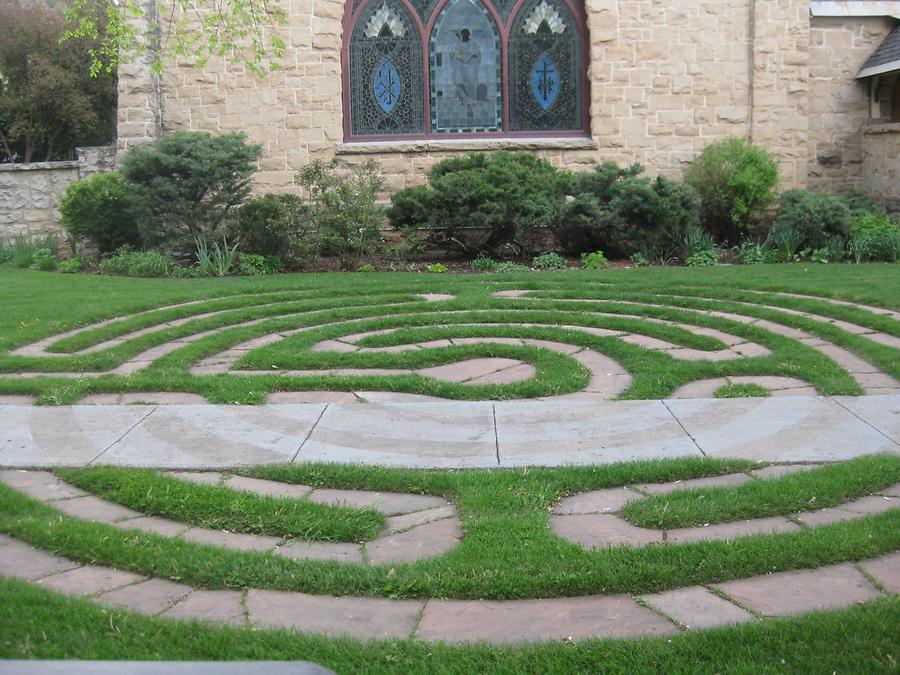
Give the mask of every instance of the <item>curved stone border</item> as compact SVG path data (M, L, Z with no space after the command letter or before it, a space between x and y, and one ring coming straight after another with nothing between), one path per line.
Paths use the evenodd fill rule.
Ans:
M727 319L766 330L801 342L830 358L849 372L866 394L874 395L900 393L900 382L880 370L852 352L798 329L764 319L727 312L678 307L679 311ZM776 311L799 316L812 320L831 324L845 331L893 348L900 348L900 341L897 337L844 321L787 308L773 307ZM672 309L669 305L633 301L598 298L548 298L557 301L564 302L601 304L610 303L639 306L660 309ZM792 294L776 293L784 296L821 300L837 304L861 308L872 313L897 319L900 313L841 301ZM527 298L530 290L508 290L495 293L496 297L515 299ZM674 294L659 296L697 300L717 300L698 296L682 296ZM729 301L739 305L756 306L752 303L740 301ZM648 321L660 321L652 318L644 318Z
M807 382L794 378L778 376L729 376L723 377L695 380L676 389L669 397L670 399L691 398L712 398L721 389L730 385L756 385L768 390L771 396L815 396L819 392Z
M650 496L691 489L735 486L757 479L776 478L787 474L815 468L809 465L781 465L753 471L706 478L658 484L647 484L592 491L564 498L551 511L551 528L556 535L588 548L597 548L625 545L641 547L652 544L679 543L702 541L725 541L753 535L792 532L836 522L851 520L900 507L900 482L878 494L860 498L835 507L797 513L789 517L770 517L713 524L705 526L666 530L658 530L635 526L617 514L627 503L644 499Z
M870 560L747 578L704 587L697 586L638 596L618 595L503 601L413 599L395 600L380 598L319 596L295 592L263 590L200 590L184 584L93 565L84 565L38 550L19 540L0 534L0 574L28 581L52 591L86 598L96 603L163 618L203 620L257 629L294 629L307 633L363 639L417 639L448 643L481 642L493 644L673 635L687 629L721 626L773 617L793 616L818 610L845 608L876 599L884 593L900 593L900 551Z
M40 471L0 471L0 482L31 497L48 503L72 517L194 542L236 550L266 551L295 560L329 560L358 563L379 564L409 563L445 554L460 542L462 534L456 508L444 498L425 495L326 489L237 476L225 477L219 472L171 472L172 477L201 484L217 485L270 497L310 500L317 503L376 509L387 517L385 532L377 538L363 544L293 540L279 537L211 530L141 513L97 497L66 483L51 473Z

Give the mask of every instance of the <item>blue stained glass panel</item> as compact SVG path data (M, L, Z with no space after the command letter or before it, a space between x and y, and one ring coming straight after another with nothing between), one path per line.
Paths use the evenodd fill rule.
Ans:
M386 113L390 113L396 105L400 97L401 89L401 85L399 73L389 60L385 59L376 69L373 76L373 89L376 100L380 108Z
M553 105L559 93L560 83L560 78L553 60L544 53L533 66L531 74L532 93L542 109L547 110Z

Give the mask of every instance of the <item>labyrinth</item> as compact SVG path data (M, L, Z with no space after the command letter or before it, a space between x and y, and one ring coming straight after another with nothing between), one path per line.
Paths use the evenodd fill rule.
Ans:
M152 306L142 311L117 314L9 347L0 359L0 391L10 395L39 395L45 403L103 403L154 400L140 393L182 392L181 402L236 403L455 399L488 400L532 398L639 399L745 396L890 394L900 392L900 313L888 308L801 293L710 285L666 284L664 289L643 284L606 283L573 273L571 279L538 274L524 282L480 281L476 276L418 289L415 283L355 276L360 287L330 288L328 284L307 284L298 289L244 292Z

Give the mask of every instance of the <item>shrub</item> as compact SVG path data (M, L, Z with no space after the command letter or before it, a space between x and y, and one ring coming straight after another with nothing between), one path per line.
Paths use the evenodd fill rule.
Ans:
M684 181L694 188L701 199L701 223L706 230L713 234L717 242L735 242L743 235L747 234L764 208L773 201L779 177L777 162L765 149L753 146L738 138L727 138L709 145L691 164L685 172Z
M34 251L32 257L32 263L30 268L34 270L45 271L51 271L56 269L57 261L53 250L46 248L41 248Z
M475 153L443 160L429 170L429 187L407 188L394 196L388 216L391 225L398 229L424 231L429 244L443 249L454 250L470 255L479 251L494 252L509 245L518 253L528 246L521 241L528 232L537 227L551 227L557 223L563 205L568 176L554 168L548 161L532 153L499 151L491 154Z
M712 235L700 227L692 226L687 229L682 240L682 245L684 253L686 257L697 253L716 250L716 245Z
M215 136L200 132L177 131L157 139L152 145L132 147L123 158L121 171L132 190L142 244L147 247L165 246L184 251L190 251L195 237L215 234L249 194L251 177L261 150L260 146L248 144L242 132Z
M533 258L532 262L532 266L537 269L548 270L564 269L566 267L565 258L554 252L550 252Z
M19 268L27 269L32 267L35 261L35 252L45 249L54 252L58 250L59 243L57 238L52 234L42 238L17 235L14 239L0 245L0 263L10 263Z
M254 254L246 254L242 253L239 258L238 273L242 275L249 276L272 274L283 271L283 260L278 256L266 256Z
M126 246L121 249L111 256L101 261L99 266L101 273L105 274L138 277L165 277L170 275L177 267L175 260L170 256L153 250L143 251L136 251Z
M362 273L368 273L375 272L375 267L371 264L367 263L359 266L356 271Z
M81 272L84 268L84 264L81 258L74 257L58 262L57 267L58 271L62 273L76 273Z
M581 253L581 265L583 269L591 269L595 270L608 268L609 263L602 251L599 250L594 252L586 253Z
M857 263L867 260L873 260L893 262L900 262L900 224L885 215L871 212L861 214L851 226L850 251L854 259Z
M636 252L629 257L629 260L637 267L643 267L651 265L651 261L643 252Z
M426 270L429 273L448 273L448 268L441 263L435 263L427 265Z
M557 234L563 249L577 253L599 249L624 257L643 249L655 251L670 247L678 242L687 228L699 222L699 202L692 189L662 177L651 179L639 175L643 169L638 165L622 168L611 162L605 162L593 171L576 174L571 179L571 190L576 196L565 208Z
M299 177L310 196L310 217L318 232L319 249L323 254L337 256L344 269L353 269L361 258L374 252L383 242L379 228L382 218L382 211L374 202L383 182L379 168L375 162L369 161L353 169L349 176L339 176L335 170L335 161L328 164L316 160L301 171Z
M689 267L694 267L713 266L718 264L718 251L714 248L710 249L699 250L692 253L685 258L685 265Z
M487 272L495 271L497 267L497 263L491 258L487 256L481 255L471 261L470 266L473 271L478 272L482 271Z
M825 247L831 239L836 237L844 241L848 240L853 222L853 213L845 201L841 197L827 193L816 193L800 189L786 191L782 196L780 208L772 230L773 237L778 237L780 232L786 229L793 230L800 241L799 249L817 249Z
M267 194L248 200L238 209L234 218L229 221L228 228L229 237L238 243L242 250L250 251L263 256L277 256L300 266L314 254L316 245L314 232L309 220L306 206L300 196L289 194Z
M767 262L769 257L766 243L761 244L752 240L746 240L741 243L739 250L739 259L742 264L759 264Z
M71 184L66 188L60 203L61 220L73 243L85 239L95 243L101 255L112 252L125 245L137 245L140 240L129 188L123 176L117 172L97 174Z
M785 262L789 262L798 259L803 241L801 233L792 227L788 226L774 228L770 233L767 243L774 248L773 257L776 261Z

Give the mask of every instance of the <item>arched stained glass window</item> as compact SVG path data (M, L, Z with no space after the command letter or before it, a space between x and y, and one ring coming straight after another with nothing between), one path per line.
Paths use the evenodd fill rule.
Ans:
M475 136L582 135L587 131L586 88L586 34L583 0L353 0L348 5L344 34L346 41L344 54L345 132L349 141L382 137L411 139L460 135Z

